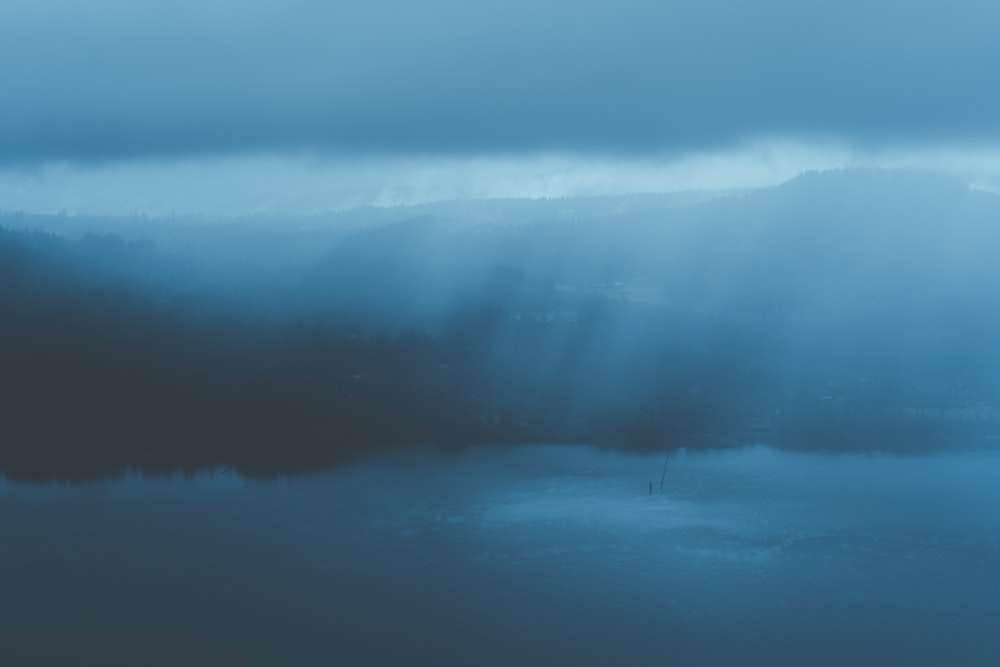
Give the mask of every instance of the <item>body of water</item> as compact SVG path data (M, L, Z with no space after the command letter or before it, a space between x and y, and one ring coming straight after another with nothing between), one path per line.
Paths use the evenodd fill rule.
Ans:
M454 455L416 448L322 474L261 482L218 471L189 478L149 479L136 475L89 485L24 485L0 481L0 664L7 665L899 665L1000 665L1000 453L978 452L912 457L788 453L764 447L672 455L660 490L664 456L639 456L570 445L507 448L476 447Z

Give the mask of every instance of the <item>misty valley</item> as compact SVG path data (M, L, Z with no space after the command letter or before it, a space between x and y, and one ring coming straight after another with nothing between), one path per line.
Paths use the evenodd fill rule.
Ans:
M464 201L275 218L108 218L0 213L0 663L15 665L401 665L994 665L1000 655L1000 485L1000 268L1000 197L939 176L913 172L852 170L804 174L784 185L757 190L564 199Z
M999 198L938 176L858 170L806 174L782 186L744 193L634 196L566 200L458 202L397 209L369 209L285 220L109 219L7 214L0 216L0 350L3 436L0 471L12 479L90 479L134 469L156 474L221 466L262 476L320 469L355 459L382 447L431 444L451 449L477 444L565 442L633 450L713 449L756 443L801 450L918 452L995 445L1000 434L997 264Z
M0 21L0 667L1000 667L1000 86L1000 2L618 0L611 2L400 0L2 0Z

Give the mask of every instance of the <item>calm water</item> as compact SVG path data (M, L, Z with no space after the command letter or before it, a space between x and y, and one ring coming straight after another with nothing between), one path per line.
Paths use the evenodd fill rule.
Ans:
M315 476L263 482L217 472L190 479L147 480L137 476L87 486L23 486L0 481L0 665L971 665L1000 665L1000 454L975 453L909 458L791 454L760 447L717 453L682 453L670 459L663 491L658 489L664 459L570 447L539 446L510 449L478 448L457 455L413 451Z

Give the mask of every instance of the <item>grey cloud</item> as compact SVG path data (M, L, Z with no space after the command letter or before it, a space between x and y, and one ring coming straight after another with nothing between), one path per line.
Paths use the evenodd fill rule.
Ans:
M0 161L10 164L51 159L90 160L300 149L330 152L453 154L552 150L615 153L641 153L722 147L765 136L823 136L866 145L993 138L1000 124L1000 93L992 80L1000 48L992 29L1000 18L1000 8L988 3L845 2L824 4L766 0L750 4L715 1L583 3L526 1L484 2L373 0L339 2L283 1L146 3L99 0L89 3L11 0L0 13L0 77L5 95L0 110Z

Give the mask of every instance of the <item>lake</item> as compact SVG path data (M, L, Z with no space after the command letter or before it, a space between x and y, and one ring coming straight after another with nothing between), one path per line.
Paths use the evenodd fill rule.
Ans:
M191 477L148 479L136 473L100 483L77 485L24 485L0 480L0 665L892 665L1000 665L1000 452L976 451L909 457L791 453L760 446L714 452L678 452L670 457L661 489L664 455L637 455L578 446L477 447L453 454L415 447L328 472L275 480L254 480L216 469Z

